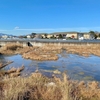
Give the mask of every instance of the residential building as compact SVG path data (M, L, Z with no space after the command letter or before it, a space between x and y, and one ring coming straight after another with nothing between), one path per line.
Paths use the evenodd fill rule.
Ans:
M7 39L9 37L7 35L3 35L2 37L3 39Z
M43 37L41 38L46 38L45 34L40 35Z
M84 33L83 35L84 39L90 39L90 34L88 33Z
M47 37L48 38L50 39L53 35L52 34L48 34Z
M78 33L76 32L69 32L66 34L66 38L72 38L77 39L78 37Z
M27 38L30 39L32 37L29 35L27 35Z
M88 33L78 33L78 39L90 39L92 36Z

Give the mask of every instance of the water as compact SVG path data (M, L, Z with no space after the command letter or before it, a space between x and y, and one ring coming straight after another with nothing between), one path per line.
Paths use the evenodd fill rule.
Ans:
M85 57L74 54L68 54L65 52L63 52L57 56L59 56L59 59L56 61L38 61L21 58L23 57L21 55L5 56L1 56L0 54L0 62L13 61L15 62L9 65L4 68L6 70L10 69L11 67L15 67L17 68L22 66L23 64L25 67L24 71L22 71L22 76L29 75L37 69L43 73L44 74L48 76L50 76L53 72L53 70L58 70L62 72L67 71L67 73L70 77L71 79L78 80L95 80L100 81L100 57L92 55L88 56L90 57Z

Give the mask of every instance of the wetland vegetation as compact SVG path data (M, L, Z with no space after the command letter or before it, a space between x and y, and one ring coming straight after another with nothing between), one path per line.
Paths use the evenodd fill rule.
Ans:
M25 58L30 61L31 58L31 60L35 60L33 63L37 61L38 61L38 65L39 65L41 60L42 64L46 64L49 62L50 64L54 62L55 61L61 61L57 66L53 66L52 64L52 68L55 69L51 75L51 77L47 77L46 74L42 73L43 72L39 69L41 66L40 67L36 65L35 64L36 67L31 74L26 77L21 75L24 71L25 69L25 65L20 65L16 67L14 66L10 68L10 67L6 69L6 66L14 63L11 61L6 61L8 62L2 61L0 63L0 100L100 100L100 93L99 80L98 82L94 80L92 76L85 76L83 81L70 78L70 74L68 74L71 69L70 68L71 65L68 66L69 68L70 69L69 71L65 71L66 64L68 65L68 61L69 62L73 65L75 65L73 68L73 73L77 71L79 69L79 73L78 71L75 77L82 76L83 76L87 73L85 72L80 70L80 69L84 67L84 64L82 63L79 64L83 66L81 67L76 66L77 61L79 60L78 64L84 59L84 60L86 63L86 68L88 68L88 64L91 72L91 67L94 67L93 64L95 61L98 66L94 68L94 74L96 68L99 67L99 57L97 57L97 63L95 59L96 56L93 56L91 57L91 55L97 55L100 56L100 52L99 49L100 49L99 45L91 46L92 47L88 46L84 47L84 46L79 47L81 46L74 47L76 46L60 47L52 47L54 46L48 47L23 47L22 45L18 44L8 44L4 47L1 47L0 50L0 56L9 55L13 55L18 54L22 55L23 58ZM52 70L48 70L49 68L48 69L44 68L45 69L44 72L51 71L52 73ZM87 62L87 57L86 59L87 56L90 60L90 62ZM70 59L71 60L66 60L68 56ZM20 62L23 60L14 59L17 60ZM67 55L64 54L65 50L67 53ZM43 61L47 61L47 63L43 63ZM77 58L81 55L80 58L79 59ZM61 70L61 66L62 68L64 70ZM95 60L92 63L91 61ZM93 57L95 58L92 59L92 57ZM65 59L61 59L63 58L66 58ZM55 68L59 67L58 68L58 69ZM75 54L80 54L77 55ZM60 59L61 56L62 58ZM29 64L28 67L30 66ZM63 51L64 49L64 53ZM76 56L76 60L75 58Z

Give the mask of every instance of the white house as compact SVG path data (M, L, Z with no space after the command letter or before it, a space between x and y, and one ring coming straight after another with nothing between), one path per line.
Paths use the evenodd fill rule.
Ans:
M27 38L30 39L32 37L29 35L27 35Z
M7 35L3 35L2 37L3 39L7 39L9 37Z

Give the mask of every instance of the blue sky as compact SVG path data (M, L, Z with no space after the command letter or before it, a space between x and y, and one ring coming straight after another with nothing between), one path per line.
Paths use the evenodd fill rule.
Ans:
M47 32L47 33L63 31L70 31L87 32L91 30L96 31L100 31L100 0L0 0L0 33L3 33L17 35L24 35L29 34L33 32L40 33Z

